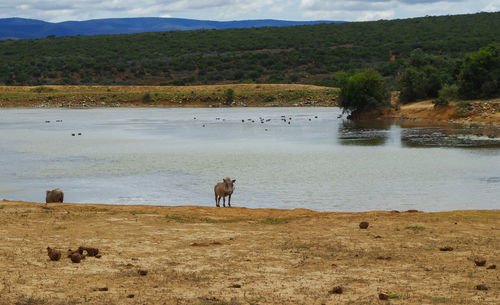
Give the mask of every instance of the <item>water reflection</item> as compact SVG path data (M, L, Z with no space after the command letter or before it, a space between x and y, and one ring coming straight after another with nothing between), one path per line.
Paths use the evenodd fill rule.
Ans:
M342 145L379 146L385 145L392 146L421 147L439 147L500 148L500 129L492 126L467 126L455 124L445 123L434 124L430 127L429 122L425 122L388 120L363 120L357 121L343 120L338 126L338 143Z

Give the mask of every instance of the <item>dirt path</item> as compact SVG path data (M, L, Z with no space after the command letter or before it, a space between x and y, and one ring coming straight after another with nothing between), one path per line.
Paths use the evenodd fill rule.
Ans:
M500 211L462 211L438 213L380 212L354 213L326 213L300 209L292 210L200 207L166 207L66 204L43 204L3 201L0 208L0 304L301 304L497 304L500 297L499 269L486 269L491 265L500 265ZM82 246L99 247L102 258L88 257L79 264L73 263L64 254L60 261L50 261L46 249L47 245L64 251ZM476 255L486 258L486 266L476 267L473 259ZM343 294L328 293L336 286L342 286ZM382 291L392 298L381 302L378 296ZM359 229L360 221L370 222L368 229ZM483 292L474 287L481 283L489 289ZM446 246L453 247L453 251L439 251ZM148 275L140 276L137 270L146 270Z

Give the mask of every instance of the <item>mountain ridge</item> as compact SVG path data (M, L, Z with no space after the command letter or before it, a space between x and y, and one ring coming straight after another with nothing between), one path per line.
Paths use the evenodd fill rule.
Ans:
M66 21L54 23L35 19L13 17L11 18L0 18L0 39L23 39L44 38L50 36L55 36L59 37L64 36L126 34L134 34L148 32L155 32L188 30L211 29L247 28L258 27L276 27L319 24L324 23L343 23L343 21L330 21L326 20L308 21L294 21L270 19L246 20L218 21L177 18L148 17L128 18L115 18L95 19L80 21Z

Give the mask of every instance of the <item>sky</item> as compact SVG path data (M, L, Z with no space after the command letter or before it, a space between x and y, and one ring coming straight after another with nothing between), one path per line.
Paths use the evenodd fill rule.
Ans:
M308 20L362 21L418 17L423 16L450 15L471 13L500 11L500 0L377 0L373 1L369 0L0 0L0 18L18 17L36 19L54 22L108 18L141 17L168 17L223 21L232 20L255 19Z

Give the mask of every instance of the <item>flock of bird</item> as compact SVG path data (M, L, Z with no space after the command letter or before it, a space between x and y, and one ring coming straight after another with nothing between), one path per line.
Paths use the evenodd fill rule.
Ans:
M280 118L280 121L282 121L287 124L290 125L292 120L292 117L288 117L284 115L283 114ZM259 120L261 124L263 124L267 122L271 122L272 119L268 118L268 119L261 117L260 116L257 120L257 123ZM241 119L242 124L243 123L247 122L251 123L255 123L256 121L255 119L249 118L247 119ZM218 121L225 121L225 119L224 118L216 117L215 120ZM318 116L316 115L315 114L314 119L318 119ZM308 118L308 121L312 121L312 118ZM202 124L202 127L206 127L206 124ZM194 120L197 120L197 117L193 117Z

